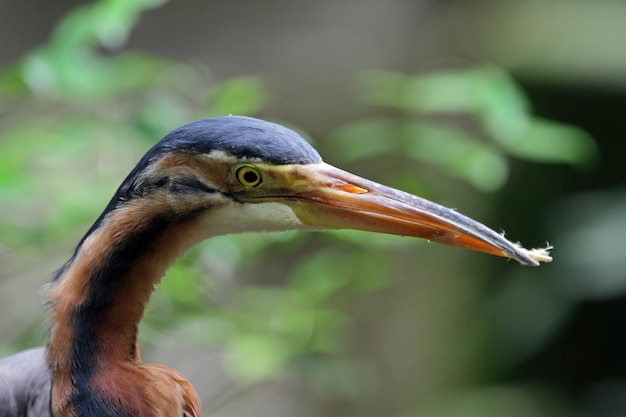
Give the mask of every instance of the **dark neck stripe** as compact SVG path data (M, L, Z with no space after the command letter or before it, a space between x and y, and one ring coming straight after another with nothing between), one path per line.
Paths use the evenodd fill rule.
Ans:
M99 328L103 325L103 318L111 308L114 308L116 295L127 280L131 279L130 274L135 263L144 256L153 251L159 235L170 225L176 221L168 216L161 215L156 217L145 227L133 231L122 241L118 242L105 259L84 279L89 281L89 291L85 302L72 314L71 321L76 335L71 354L73 363L91 364L98 347L95 343Z

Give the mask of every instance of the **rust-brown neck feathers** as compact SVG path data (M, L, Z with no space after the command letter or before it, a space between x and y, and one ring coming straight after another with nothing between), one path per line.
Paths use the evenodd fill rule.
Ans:
M165 156L146 169L139 184L145 188L138 197L117 203L114 208L103 215L83 240L73 256L47 288L50 332L47 358L53 374L52 407L55 417L76 416L139 416L152 417L163 416L200 415L199 400L191 385L179 374L166 368L142 363L137 346L137 327L153 289L170 265L177 257L203 237L199 223L203 213L225 202L222 197L190 172L201 173L203 166L196 156L173 153ZM197 188L192 192L185 188L190 184Z
M52 408L56 416L181 416L184 409L188 411L190 416L199 416L199 400L191 385L179 374L166 368L142 364L137 347L137 327L154 286L174 259L194 243L195 215L179 213L180 219L169 218L165 213L172 208L165 208L164 196L157 195L133 202L110 213L98 228L87 237L60 277L48 287L50 335L48 346L48 360L53 372ZM107 410L105 415L99 406Z

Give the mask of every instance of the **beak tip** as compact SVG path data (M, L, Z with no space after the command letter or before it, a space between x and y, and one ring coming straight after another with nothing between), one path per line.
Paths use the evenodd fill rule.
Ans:
M519 249L522 255L518 261L523 264L528 265L535 266L539 266L541 262L547 263L552 262L553 259L550 255L550 251L554 248L549 245L544 248L525 249L519 245Z

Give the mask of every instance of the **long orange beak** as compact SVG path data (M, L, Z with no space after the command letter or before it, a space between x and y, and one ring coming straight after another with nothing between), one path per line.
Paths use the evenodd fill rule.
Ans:
M354 175L326 163L306 165L275 166L267 170L268 177L263 190L255 196L265 200L279 201L290 206L302 223L316 227L336 229L352 229L423 238L445 244L515 259L522 264L537 266L541 262L550 262L549 248L529 250L507 240L500 234L462 214L427 200Z

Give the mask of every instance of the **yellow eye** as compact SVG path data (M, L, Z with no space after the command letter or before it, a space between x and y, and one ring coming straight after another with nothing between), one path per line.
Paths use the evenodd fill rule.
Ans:
M261 175L258 169L253 166L249 165L244 165L239 167L235 171L235 176L238 182L242 185L246 187L256 187L260 185L262 181Z

